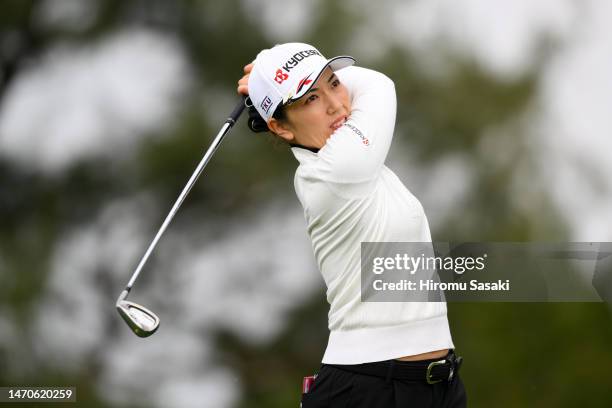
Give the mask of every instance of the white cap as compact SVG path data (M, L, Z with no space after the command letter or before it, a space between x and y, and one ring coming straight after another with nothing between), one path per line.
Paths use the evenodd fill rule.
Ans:
M254 62L254 66L250 74L248 84L249 97L262 118L267 122L271 119L274 112L279 105L297 100L307 92L318 79L321 74L328 66L334 71L354 64L355 60L349 56L343 56L327 59L313 46L302 43L285 43L269 49L262 50L257 56Z

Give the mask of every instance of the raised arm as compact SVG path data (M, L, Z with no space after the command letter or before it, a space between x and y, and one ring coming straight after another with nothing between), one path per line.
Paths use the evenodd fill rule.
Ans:
M341 127L335 131L325 145L319 152L319 156L323 161L323 176L326 181L338 184L364 183L376 178L385 161L394 132L396 113L396 100L395 87L393 81L383 74L372 70L359 67L349 67L337 72L338 77L348 89L352 100L352 110L348 121Z

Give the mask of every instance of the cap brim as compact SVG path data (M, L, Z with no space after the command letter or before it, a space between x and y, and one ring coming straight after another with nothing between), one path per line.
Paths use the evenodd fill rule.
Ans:
M289 104L298 100L305 95L314 84L318 81L320 77L327 67L330 67L334 72L341 69L352 65L355 63L355 59L350 56L337 56L326 61L326 62L319 70L316 76L312 82L301 91L299 95L291 98L285 104Z

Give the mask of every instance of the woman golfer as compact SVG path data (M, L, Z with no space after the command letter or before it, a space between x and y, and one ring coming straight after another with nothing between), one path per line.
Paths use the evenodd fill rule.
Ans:
M354 58L346 56L327 59L313 46L301 43L286 43L260 52L253 63L244 68L245 75L238 81L238 93L249 95L252 104L250 127L255 130L264 128L287 142L299 163L295 176L295 190L303 208L315 257L327 287L330 335L320 370L312 383L306 380L301 402L303 408L328 407L398 408L403 407L466 407L465 390L457 372L461 361L454 353L444 302L361 302L360 247L362 242L431 242L431 237L426 216L420 203L384 163L392 140L396 113L396 96L393 82L383 74L367 69L353 66Z

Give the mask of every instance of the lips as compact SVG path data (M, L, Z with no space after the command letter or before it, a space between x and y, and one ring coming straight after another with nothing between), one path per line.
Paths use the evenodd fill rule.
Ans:
M341 117L335 120L330 126L334 131L341 127L347 120L349 118L346 116L341 116Z

